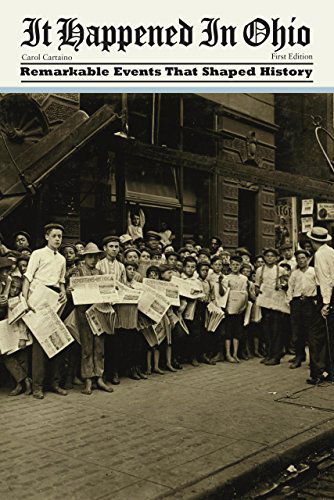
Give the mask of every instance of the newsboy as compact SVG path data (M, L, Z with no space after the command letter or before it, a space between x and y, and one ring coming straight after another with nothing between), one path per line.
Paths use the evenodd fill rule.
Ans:
M29 303L29 291L33 283L39 283L44 285L53 290L59 294L59 301L62 305L66 303L65 281L66 263L64 256L59 253L60 246L61 246L64 229L62 225L55 223L49 223L44 228L44 235L47 245L32 252L24 278L22 293L27 302L30 309L34 310ZM43 390L47 369L50 373L51 389L57 394L65 396L67 392L59 386L60 378L60 365L63 357L59 354L50 360L35 338L32 347L32 370L33 396L38 399L44 399Z

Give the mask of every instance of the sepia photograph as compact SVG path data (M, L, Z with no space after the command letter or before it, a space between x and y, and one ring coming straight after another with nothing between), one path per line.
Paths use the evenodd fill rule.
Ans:
M334 339L334 93L116 93L104 93L0 93L0 411L2 465L0 473L0 498L6 500L106 499L117 500L195 499L334 498L334 427L333 423Z

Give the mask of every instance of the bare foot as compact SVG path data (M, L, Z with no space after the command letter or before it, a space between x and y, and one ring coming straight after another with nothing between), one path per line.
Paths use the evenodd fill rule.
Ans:
M26 389L25 391L25 395L31 395L32 393L32 388L31 381L29 377L26 377L25 382Z
M82 389L81 393L87 395L91 395L92 393L92 380L90 379L86 379L85 381L85 385L84 389Z
M152 374L152 369L150 368L151 369L147 369L145 373L147 374L145 375L149 375L148 376Z
M110 393L114 390L111 384L104 382L103 378L101 377L99 377L97 381L97 386L101 389L105 391Z
M16 396L20 395L23 391L23 388L21 383L18 383L14 389L9 393L9 396Z
M233 359L234 359L236 363L240 363L240 361L238 357L236 356L234 356Z
M159 368L155 368L153 371L153 373L160 374L160 375L164 375L166 373L158 367Z
M177 368L176 370L172 365L167 365L166 367L169 371L173 372L177 372Z
M226 360L231 363L235 363L237 362L236 359L229 355L226 355Z

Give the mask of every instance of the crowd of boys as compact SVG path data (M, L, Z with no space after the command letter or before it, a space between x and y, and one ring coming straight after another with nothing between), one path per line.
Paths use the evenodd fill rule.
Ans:
M31 394L38 399L43 399L46 388L64 397L75 384L82 385L82 394L90 395L95 388L111 393L124 375L136 380L147 380L152 373L162 375L181 370L186 362L197 368L202 363L213 365L220 361L235 363L254 357L262 358L260 362L267 366L278 365L285 354L294 354L290 362L290 369L299 368L306 359L305 347L308 343L310 354L310 376L308 383L315 384L333 377L331 349L332 321L332 290L334 282L334 251L328 244L332 238L324 228L315 228L308 234L309 238L295 253L289 243L279 249L265 248L260 255L252 256L247 248L237 248L233 254L223 249L223 242L217 237L212 237L205 248L191 239L185 240L183 248L175 249L172 232L166 228L161 233L149 231L144 234L137 222L132 230L122 236L106 235L101 242L101 249L93 242L63 243L64 227L53 222L44 227L45 246L32 251L30 234L23 230L14 233L11 250L0 234L0 320L5 320L8 313L8 299L22 294L31 310L29 299L33 283L40 283L59 293L59 301L62 306L60 316L63 323L74 312L76 319L76 341L50 360L36 339L29 347L23 339L18 351L10 355L0 354L0 359L15 381L15 386L9 395ZM138 310L136 304L114 306L116 318L112 334L94 335L85 314L89 306L73 304L70 277L92 276L111 273L121 283L132 289L145 277L170 282L174 276L200 285L203 294L196 300L181 297L180 306L169 307L158 326L163 333L163 341L151 346L143 332L153 328ZM208 306L211 302L224 311L224 317L214 331L208 331ZM241 297L237 303L233 302L232 297Z

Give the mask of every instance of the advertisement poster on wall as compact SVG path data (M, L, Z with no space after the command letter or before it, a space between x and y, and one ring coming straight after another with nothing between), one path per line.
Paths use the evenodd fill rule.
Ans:
M275 235L275 244L276 248L280 248L283 245L287 243L292 243L294 249L296 248L298 243L298 234L297 211L297 202L296 197L281 197L276 199L276 212Z

